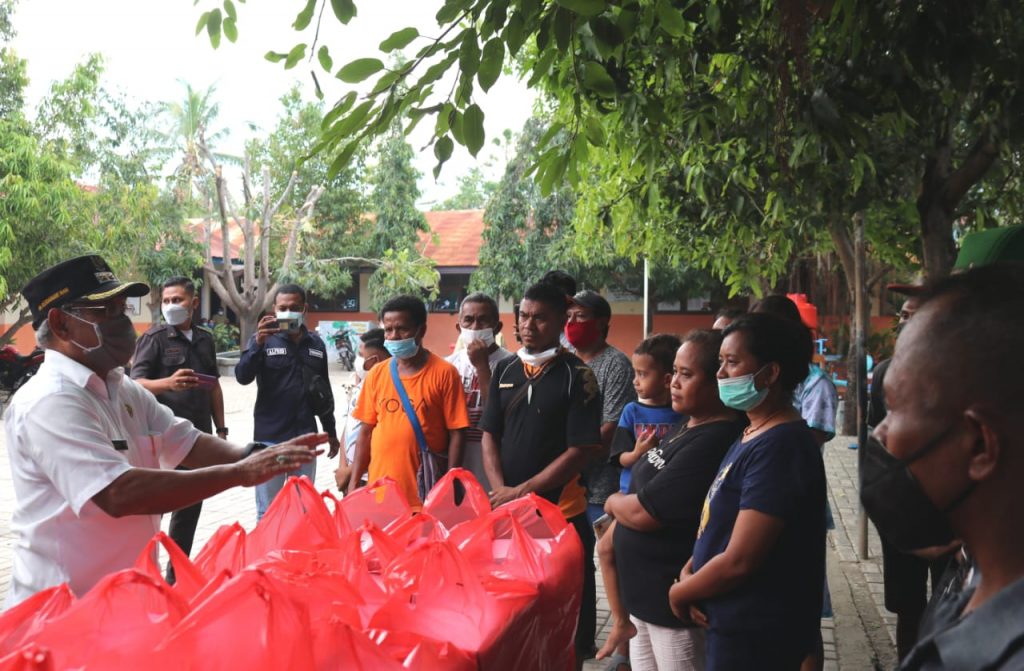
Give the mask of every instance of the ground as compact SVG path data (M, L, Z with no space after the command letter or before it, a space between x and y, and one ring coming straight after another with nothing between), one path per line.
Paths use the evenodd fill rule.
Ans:
M828 536L828 572L835 617L822 621L826 671L860 671L874 669L892 669L895 665L894 638L894 618L883 608L880 548L874 528L869 525L869 559L859 559L856 550L860 510L856 490L856 450L848 449L854 439L840 436L826 445L825 460L829 483L829 495L837 526ZM255 503L253 489L237 488L213 497L204 504L195 543L197 549L222 525L238 521L249 530L255 525ZM14 540L10 527L14 498L7 458L5 433L0 430L0 603L6 597L10 573ZM233 440L244 442L251 440L253 423L251 411L255 398L256 385L241 386L231 377L224 377L221 384L224 390L226 422ZM338 425L343 425L342 414L347 405L343 398L352 382L352 374L333 370L331 380L337 395ZM334 489L332 462L321 456L317 463L316 484L319 489ZM601 643L606 637L610 623L607 603L599 575L598 628ZM592 671L604 668L605 664L591 659L583 668ZM165 530L169 516L164 517Z

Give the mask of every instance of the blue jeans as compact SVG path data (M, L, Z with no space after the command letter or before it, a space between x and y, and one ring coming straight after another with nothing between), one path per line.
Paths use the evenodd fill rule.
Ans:
M314 460L288 473L279 475L255 487L255 493L257 512L257 523L261 520L273 500L283 487L287 477L307 475L311 482L315 482L316 461Z

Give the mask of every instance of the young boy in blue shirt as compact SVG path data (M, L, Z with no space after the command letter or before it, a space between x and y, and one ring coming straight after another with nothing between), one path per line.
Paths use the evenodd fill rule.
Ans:
M643 340L634 351L632 359L634 373L633 384L639 400L627 404L623 410L610 451L609 462L622 468L620 479L620 491L625 494L630 492L632 466L645 456L673 426L687 418L671 408L671 386L675 356L682 342L676 335L658 334ZM614 521L602 524L600 519L594 526L599 535L597 550L610 607L614 617L629 618L619 597L613 545ZM628 669L628 645L624 644L615 650L609 662ZM602 658L613 651L602 649L597 658Z
M647 338L638 345L632 357L634 373L633 384L639 400L626 405L620 418L610 451L610 462L622 468L620 479L620 492L629 493L632 466L652 447L656 445L672 426L686 418L673 410L671 405L670 388L674 358L680 345L679 337L668 334L659 334Z

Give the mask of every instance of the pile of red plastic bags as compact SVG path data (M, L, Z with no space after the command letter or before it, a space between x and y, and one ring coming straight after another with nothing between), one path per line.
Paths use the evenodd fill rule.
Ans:
M103 669L158 671L219 670L351 670L573 669L573 641L580 603L582 548L577 535L555 505L532 495L491 510L486 493L466 470L450 471L428 495L421 513L413 513L393 482L385 479L338 501L328 492L318 493L306 478L290 480L255 529L249 534L238 524L221 527L191 562L163 532L153 538L132 569L112 573L78 600L65 585L46 590L0 615L0 671ZM166 548L177 582L171 587L163 579L155 557L158 544Z

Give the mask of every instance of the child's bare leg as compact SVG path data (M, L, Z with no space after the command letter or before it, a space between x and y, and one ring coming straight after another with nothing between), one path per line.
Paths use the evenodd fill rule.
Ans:
M628 640L636 635L636 629L630 620L627 612L620 599L612 539L615 527L614 521L598 541L596 547L606 594L613 620L613 624L607 641L597 654L597 659L602 659L616 652L624 655L628 655Z

